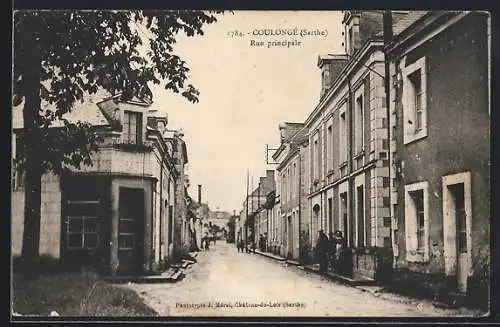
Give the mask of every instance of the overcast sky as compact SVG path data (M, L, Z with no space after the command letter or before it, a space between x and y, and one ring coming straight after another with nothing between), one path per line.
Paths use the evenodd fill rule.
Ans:
M182 97L165 91L160 87L154 89L155 108L168 112L170 128L183 128L187 145L189 161L188 167L191 184L190 195L197 200L197 185L202 184L202 201L208 203L212 210L240 211L246 195L246 183L247 169L253 180L253 187L257 186L259 176L265 176L266 170L275 167L266 165L265 152L266 143L272 148L279 146L279 135L278 124L284 121L303 122L318 103L320 88L320 72L316 65L319 54L342 52L342 36L341 13L324 11L276 12L239 11L221 15L216 23L206 26L204 35L192 37L178 36L175 51L187 64L190 69L189 80L201 93L199 103L192 104ZM326 31L328 36L315 35L305 36L253 36L254 30L291 28ZM301 41L301 46L267 48L268 41L296 41ZM227 34L232 31L242 32L245 36L232 38ZM250 45L251 40L264 41L264 45L260 47Z

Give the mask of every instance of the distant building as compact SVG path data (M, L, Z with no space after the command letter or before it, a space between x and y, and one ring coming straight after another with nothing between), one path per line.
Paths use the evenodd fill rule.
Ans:
M279 243L281 255L290 259L303 261L307 255L306 245L305 240L308 239L310 218L309 220L307 198L303 195L307 194L307 176L305 175L307 170L307 147L308 139L307 130L303 124L298 124L282 123L280 126L280 136L281 142L280 146L273 156L274 160L279 163L276 169L279 177L280 211L280 216L275 219L275 226L280 225L281 234L279 238L281 242ZM275 228L276 235L278 228Z

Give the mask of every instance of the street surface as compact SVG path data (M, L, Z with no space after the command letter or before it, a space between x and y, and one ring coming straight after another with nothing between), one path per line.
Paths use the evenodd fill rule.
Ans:
M397 295L386 295L379 297L375 294L328 280L316 274L304 271L294 266L288 266L258 254L238 253L234 244L229 244L219 240L216 245L211 245L210 250L198 253L197 262L186 271L186 277L181 281L171 284L132 284L128 285L142 296L148 304L162 316L340 316L376 316L381 317L405 316L409 317L430 316L440 317L463 316L470 316L478 313L468 309L440 309L433 307L431 302L413 300Z

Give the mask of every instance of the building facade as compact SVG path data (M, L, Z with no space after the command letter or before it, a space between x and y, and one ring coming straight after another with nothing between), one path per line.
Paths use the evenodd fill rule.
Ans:
M180 233L175 232L175 221L184 213L176 197L179 184L182 180L182 169L187 160L184 143L178 133L172 132L167 136L167 118L158 116L154 110L150 110L151 101L140 99L124 100L118 95L95 102L90 99L80 108L75 108L75 112L90 119L96 131L104 138L98 150L92 157L93 165L67 169L57 175L49 173L43 175L40 241L40 254L55 257L68 266L93 265L110 274L140 274L157 270L174 259ZM12 251L14 256L21 253L24 219L24 184L22 172L16 172L13 179L12 214ZM22 137L22 124L14 132L18 143Z
M296 124L284 123L280 125L281 144L275 155L275 160L279 163L276 169L279 175L280 201L280 214L279 221L281 233L280 255L289 259L302 262L306 259L307 247L304 241L308 238L309 228L309 218L307 202L304 194L307 194L306 181L305 175L307 170L307 144L308 140L307 131L303 124Z
M318 230L323 230L328 234L337 230L342 232L347 252L344 271L350 277L356 279L378 279L392 257L389 179L389 137L385 87L384 88L383 13L372 12L345 11L344 16L345 54L319 56L318 65L322 73L322 89L319 103L307 119L305 125L309 131L309 187L308 194L311 217L310 233L312 248L316 246ZM405 15L399 13L396 20Z
M486 13L472 12L424 12L414 16L412 21L404 26L395 25L395 30L401 30L394 38L390 45L391 85L391 160L396 168L391 177L394 187L391 201L393 216L395 266L398 274L410 275L414 283L439 285L445 292L468 294L483 291L477 298L487 299L487 285L485 290L484 279L489 270L490 218L490 93L489 89L490 35L489 18Z

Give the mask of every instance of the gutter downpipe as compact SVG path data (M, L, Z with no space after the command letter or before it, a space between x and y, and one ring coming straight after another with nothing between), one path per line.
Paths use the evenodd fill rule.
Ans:
M391 158L391 143L392 139L391 134L391 118L390 106L391 102L390 95L390 64L389 45L393 38L392 19L392 13L390 10L386 10L383 15L384 52L384 60L385 76L384 80L385 88L386 104L388 147L388 157ZM393 260L392 267L396 269L396 259L394 250L396 245L395 240L395 236L394 222L394 212L392 208L392 201L389 202L389 211L391 214L391 230L389 234L391 243ZM389 162L388 168L389 174L389 195L392 196L392 162Z
M354 248L354 244L353 239L355 234L354 225L353 205L354 207L353 196L354 193L353 188L353 177L349 175L353 172L353 159L352 155L353 153L352 149L353 137L352 133L353 131L353 117L352 113L353 109L352 98L352 88L349 73L347 73L346 76L348 87L348 119L349 123L348 138L348 188L348 217L350 217L348 224L348 236L349 244L352 249Z
M301 180L302 160L301 153L301 149L302 145L299 145L299 150L298 155L299 163L298 167L299 167L299 176L298 195L298 226L299 254L299 260L302 265L304 260L302 253L303 253L303 245L301 241L302 240L301 231L301 218L302 214L301 205L301 184L302 184Z

